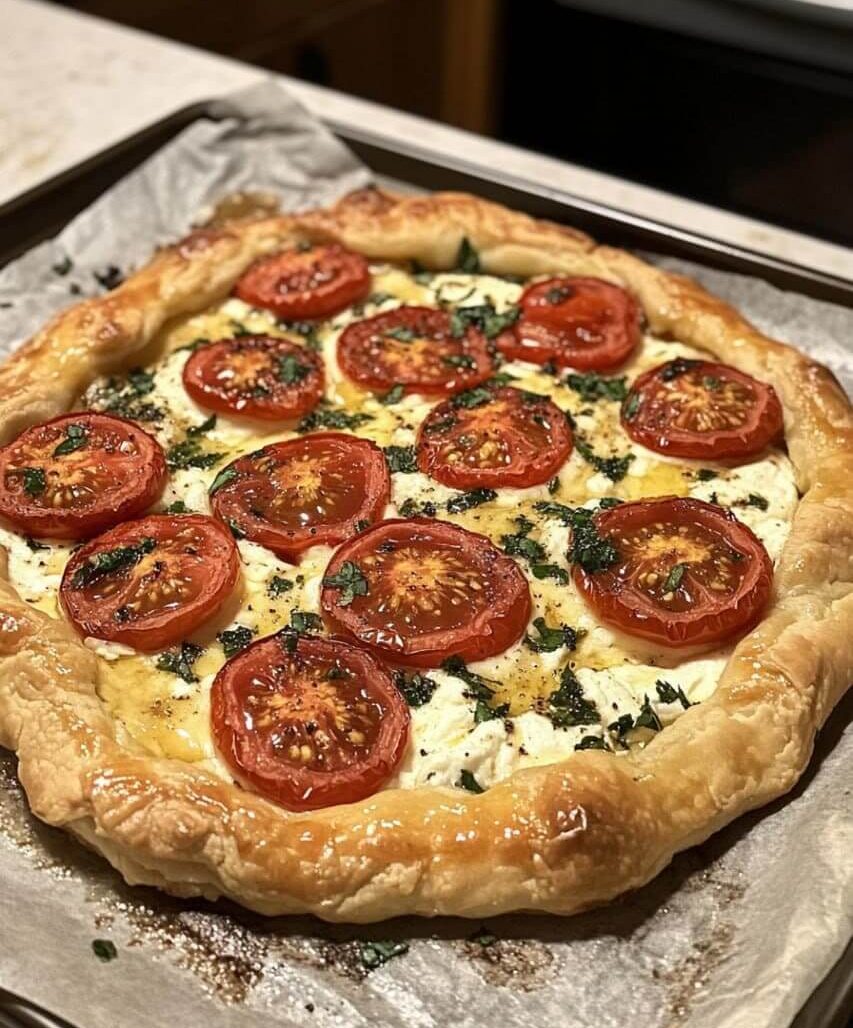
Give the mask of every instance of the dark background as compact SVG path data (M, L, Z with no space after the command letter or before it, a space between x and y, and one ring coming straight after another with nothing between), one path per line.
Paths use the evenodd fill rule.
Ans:
M853 19L813 12L804 0L569 0L242 0L69 0L71 6L281 72L375 100L712 204L848 244L853 243Z

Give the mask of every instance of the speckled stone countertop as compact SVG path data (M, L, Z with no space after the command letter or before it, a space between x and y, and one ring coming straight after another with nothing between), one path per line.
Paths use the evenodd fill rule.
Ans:
M187 105L252 84L267 75L259 69L36 0L0 0L0 195L0 204ZM419 146L440 155L463 155L471 162L643 216L853 281L853 253L848 249L539 155L326 89L289 79L285 84L315 115L342 125L363 126L390 139L417 140Z

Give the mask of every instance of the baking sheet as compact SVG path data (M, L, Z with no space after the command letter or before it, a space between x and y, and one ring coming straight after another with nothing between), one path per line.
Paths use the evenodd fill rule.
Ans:
M567 1028L636 1024L651 1028L784 1028L841 953L853 927L853 819L848 770L853 753L849 697L823 731L811 769L793 795L721 832L703 846L681 855L653 884L607 909L569 919L511 916L480 924L450 919L397 921L370 928L331 927L309 919L265 921L230 906L172 901L149 890L129 890L101 860L28 816L9 755L0 759L0 985L85 1028L122 1025L157 1028L175 1019L192 1026L288 1025L459 1026L558 1024ZM253 89L223 103L224 121L197 123L73 222L55 241L41 245L0 273L0 347L14 345L79 294L96 295L114 265L124 272L148 259L152 248L182 234L223 194L238 189L275 190L288 210L325 202L368 181L367 170L274 84ZM853 363L844 342L853 339L853 311L781 292L761 282L667 260L666 265L695 274L718 293L733 300L765 330L822 358L851 386ZM408 944L408 951L373 969L376 941ZM118 958L101 963L91 948L95 938L114 942Z

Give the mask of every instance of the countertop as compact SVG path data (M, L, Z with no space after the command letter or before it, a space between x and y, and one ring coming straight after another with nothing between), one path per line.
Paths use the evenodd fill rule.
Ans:
M0 25L4 26L0 54L0 203L10 200L109 146L190 104L252 84L270 74L257 68L36 0L0 0ZM853 253L846 248L668 194L293 79L282 78L287 87L317 116L344 126L365 127L390 139L413 140L436 155L464 153L467 159L486 168L498 168L528 181L601 203L853 281Z

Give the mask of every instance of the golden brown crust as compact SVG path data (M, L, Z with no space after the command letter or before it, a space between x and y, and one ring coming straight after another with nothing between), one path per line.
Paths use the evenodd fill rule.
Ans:
M661 271L624 252L596 245L582 234L455 193L404 199L366 190L330 209L199 233L162 253L113 293L63 312L0 370L0 439L9 439L26 425L67 409L93 376L138 358L168 318L204 308L223 295L252 260L295 239L335 239L378 259L415 259L432 268L451 267L463 235L478 248L485 271L525 274L560 272L597 275L623 284L639 298L653 331L701 348L773 384L782 398L790 453L804 494L777 571L775 602L763 622L737 648L712 699L686 712L641 752L619 757L600 751L581 751L559 764L519 771L480 796L436 788L383 792L358 804L303 814L289 814L191 765L151 757L120 742L96 695L97 661L67 626L32 609L0 581L0 743L19 752L21 780L37 816L73 831L107 856L129 881L154 884L180 895L227 896L264 913L311 912L331 920L369 921L407 913L482 916L520 909L567 913L599 903L650 880L680 849L695 844L729 821L789 790L808 763L815 735L853 676L853 421L850 406L829 372L797 352L763 336L733 310L686 279Z

